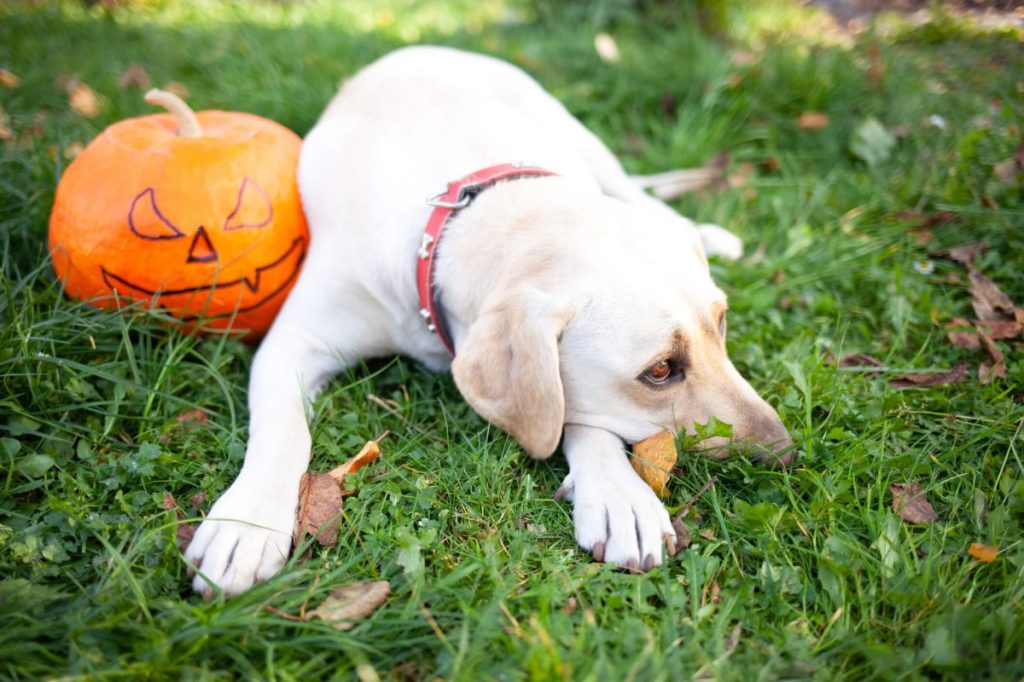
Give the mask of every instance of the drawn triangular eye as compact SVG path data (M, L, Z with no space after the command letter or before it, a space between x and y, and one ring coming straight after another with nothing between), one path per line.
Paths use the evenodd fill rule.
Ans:
M151 240L165 240L178 239L186 235L167 219L157 206L153 188L147 188L136 196L133 200L129 212L128 221L131 231L140 238Z
M236 205L225 221L223 230L233 230L247 228L261 228L271 223L273 219L273 207L268 195L264 189L254 181L245 178L240 187Z

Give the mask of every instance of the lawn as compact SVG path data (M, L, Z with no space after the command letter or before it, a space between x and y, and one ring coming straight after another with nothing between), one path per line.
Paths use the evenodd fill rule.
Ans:
M0 1L0 446L0 678L132 678L587 679L1019 679L1024 673L1024 338L949 337L953 320L977 318L968 270L948 249L983 242L971 265L1024 308L1023 32L1016 27L986 29L939 11L923 26L886 16L852 34L838 31L822 12L783 2L719 2L699 13L688 2L330 1L60 3ZM788 471L766 469L740 458L719 462L684 452L671 481L668 508L676 514L713 478L684 520L694 541L665 566L638 577L593 562L573 545L571 508L551 499L567 469L560 455L539 463L465 406L450 379L402 359L373 363L336 380L316 402L311 470L328 471L386 429L382 458L349 478L338 544L293 560L279 576L238 597L203 600L191 593L166 495L194 522L237 474L246 442L245 386L254 346L223 336L194 336L166 327L154 312L102 312L64 298L47 256L46 235L56 182L76 151L114 121L151 112L138 85L118 80L135 63L154 85L180 84L194 107L252 111L305 134L341 79L393 47L422 42L452 45L505 57L526 68L608 143L633 173L699 166L726 152L730 183L673 201L681 213L735 230L747 244L744 260L712 263L715 279L731 298L729 349L735 364L778 410L801 447L799 462ZM387 579L392 593L381 608L346 632L320 620L291 620L341 584ZM917 523L893 505L893 485L920 484L936 519ZM899 388L900 375L937 378L963 362L967 370L933 386ZM96 110L70 102L75 83L89 86ZM615 42L618 60L600 56L594 45L599 32Z

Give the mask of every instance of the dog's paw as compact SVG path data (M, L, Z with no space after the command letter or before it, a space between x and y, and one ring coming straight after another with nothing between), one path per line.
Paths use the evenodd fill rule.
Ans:
M743 244L741 239L731 232L722 227L712 224L699 224L697 229L707 256L719 256L727 260L738 260L743 254Z
M646 571L662 563L664 548L671 556L676 551L675 534L667 511L652 490L630 469L631 478L625 476L618 480L594 477L575 477L571 472L566 478L555 497L572 501L576 540L582 549L590 551L596 561L611 563L629 569Z
M185 559L196 571L192 586L196 592L208 596L218 587L227 596L243 592L259 581L267 579L279 571L289 556L292 541L297 493L287 496L275 491L269 493L238 479L216 502L199 528L185 553Z

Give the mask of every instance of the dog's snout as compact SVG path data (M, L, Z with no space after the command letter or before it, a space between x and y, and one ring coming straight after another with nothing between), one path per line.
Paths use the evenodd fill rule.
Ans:
M789 465L794 458L795 450L793 440L774 410L766 405L767 411L748 418L736 435L736 439L747 444L755 458L761 462L770 466L785 467Z

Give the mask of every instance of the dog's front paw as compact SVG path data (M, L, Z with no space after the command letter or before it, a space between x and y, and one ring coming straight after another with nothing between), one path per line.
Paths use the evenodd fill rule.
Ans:
M217 586L227 596L244 592L256 582L269 578L277 573L284 564L290 553L297 500L297 487L293 494L283 494L279 488L268 492L239 478L216 502L199 528L185 553L185 559L198 571L192 583L196 592L209 596Z
M591 552L596 561L611 563L633 570L648 570L663 563L663 546L671 556L676 553L675 534L667 511L654 493L631 469L618 479L599 477L577 477L569 473L556 496L572 501L576 540L580 547Z

